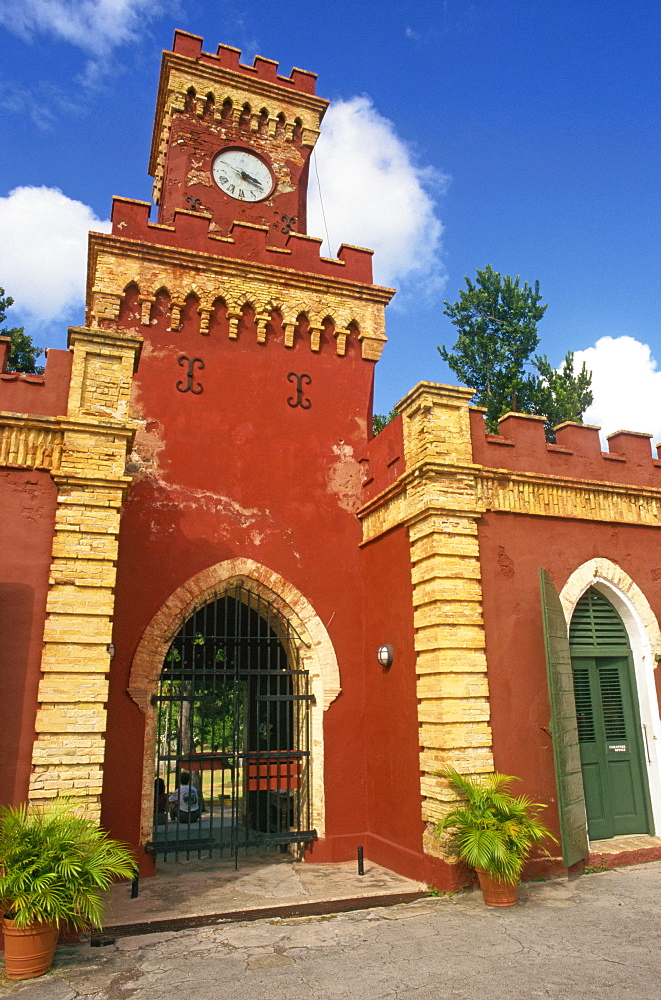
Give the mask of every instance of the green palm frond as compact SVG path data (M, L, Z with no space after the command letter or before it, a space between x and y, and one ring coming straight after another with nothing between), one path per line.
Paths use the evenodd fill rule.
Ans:
M51 922L59 926L68 923L78 930L88 926L101 926L103 907L102 893L117 879L135 877L137 866L129 848L113 840L93 821L75 812L73 803L61 798L45 809L29 808L25 804L0 810L0 904L3 913L9 913L19 927L37 921Z
M437 828L439 835L448 829L450 845L469 866L482 869L492 876L512 884L519 880L523 866L533 844L539 844L548 839L557 841L540 819L539 812L546 807L524 795L514 796L509 789L517 778L497 772L480 777L464 775L451 768L445 768L439 774L461 793L463 799L439 823Z

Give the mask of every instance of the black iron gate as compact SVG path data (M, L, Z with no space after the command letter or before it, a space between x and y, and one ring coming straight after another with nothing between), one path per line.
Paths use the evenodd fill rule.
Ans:
M300 665L301 638L271 604L239 584L191 615L174 638L163 665L158 694L154 696L157 718L154 800L154 832L150 849L163 858L224 856L237 858L240 851L307 843L317 836L311 828L310 789L310 707L312 700L307 672Z

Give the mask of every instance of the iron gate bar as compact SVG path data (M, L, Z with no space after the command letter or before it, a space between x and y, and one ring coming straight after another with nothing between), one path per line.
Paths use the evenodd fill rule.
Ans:
M156 814L153 837L149 847L167 859L167 855L230 853L237 859L239 848L266 847L308 843L317 837L310 823L310 705L316 700L309 692L309 676L299 663L300 637L272 605L240 584L193 613L173 638L163 668L158 694L151 701L157 708L156 777L163 779L168 797L175 791L181 770L187 770L199 796L200 813L191 823L182 808L175 818Z

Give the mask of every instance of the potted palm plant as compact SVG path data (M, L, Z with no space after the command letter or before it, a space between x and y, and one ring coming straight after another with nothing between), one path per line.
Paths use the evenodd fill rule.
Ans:
M477 871L485 903L495 906L507 906L516 904L518 896L518 885L523 867L533 845L540 844L546 839L557 840L539 818L539 811L546 806L533 802L526 795L514 796L509 787L518 778L498 773L490 774L484 777L466 776L451 768L445 768L439 774L461 793L464 801L449 812L438 825L438 834L450 829L450 845L463 860Z
M115 880L133 878L137 867L129 848L112 839L92 820L78 813L73 804L65 800L56 800L52 805L43 809L23 805L0 809L0 899L5 947L5 970L8 979L26 979L44 974L51 965L60 929L68 927L79 931L91 926L100 927L103 913L103 894Z

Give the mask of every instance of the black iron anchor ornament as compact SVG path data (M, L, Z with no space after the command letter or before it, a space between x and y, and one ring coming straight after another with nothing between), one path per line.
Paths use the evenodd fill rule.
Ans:
M312 380L310 376L306 373L298 374L294 372L289 372L286 378L290 382L296 382L296 396L287 398L288 405L293 408L298 407L308 410L311 406L311 400L303 395L303 384L310 385Z
M194 372L196 364L201 371L205 368L204 361L198 357L190 358L185 355L181 355L178 359L178 364L184 368L187 364L186 381L181 380L176 383L177 390L183 393L189 391L195 394L200 394L203 390L202 384L198 382L194 383Z

